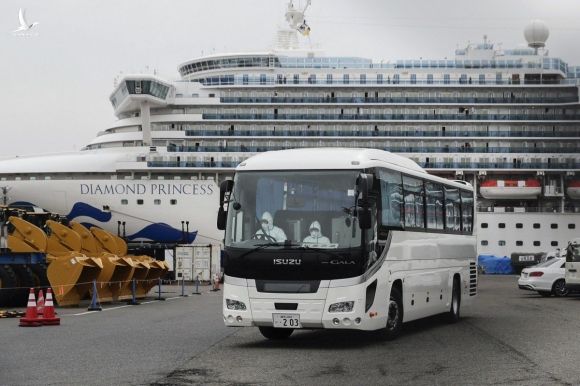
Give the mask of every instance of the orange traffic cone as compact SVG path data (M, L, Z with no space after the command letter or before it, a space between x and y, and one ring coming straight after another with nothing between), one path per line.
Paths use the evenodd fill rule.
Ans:
M43 317L40 320L43 325L49 325L51 326L56 325L60 325L60 318L56 317L54 307L51 288L47 288L47 295L46 300Z
M30 288L26 314L22 319L21 317L19 326L28 327L35 327L43 325L37 318L37 308L35 297L34 289Z
M44 311L45 302L44 295L42 289L39 292L38 299L36 303L37 305L37 315L42 316Z

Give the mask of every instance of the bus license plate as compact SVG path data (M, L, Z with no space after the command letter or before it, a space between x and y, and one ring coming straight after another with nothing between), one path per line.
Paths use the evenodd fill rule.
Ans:
M300 319L300 314L273 314L273 327L278 328L301 328Z

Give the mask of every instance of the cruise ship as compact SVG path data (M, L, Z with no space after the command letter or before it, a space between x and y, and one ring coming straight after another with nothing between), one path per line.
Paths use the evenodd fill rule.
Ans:
M132 243L156 242L165 248L175 243L219 243L224 235L215 227L220 181L232 177L234 166L256 153L280 149L315 147L378 148L406 156L433 174L472 183L478 193L477 228L479 253L508 256L513 252L540 252L564 247L580 231L580 92L580 68L550 55L546 47L549 29L538 19L523 27L527 47L503 50L484 37L481 43L455 50L454 59L375 61L366 58L327 56L303 43L311 30L305 20L306 8L299 9L289 2L284 25L277 32L275 48L263 52L214 54L186 61L178 66L179 78L173 81L154 74L126 75L119 79L110 97L116 121L79 152L37 157L20 157L0 162L0 186L4 204L32 205L65 214L71 219L106 228L127 238Z

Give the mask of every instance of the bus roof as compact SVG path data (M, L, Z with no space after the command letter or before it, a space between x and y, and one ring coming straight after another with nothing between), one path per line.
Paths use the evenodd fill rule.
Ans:
M292 149L276 151L263 152L249 158L238 165L235 172L252 171L296 170L358 170L379 167L383 167L416 176L457 186L465 189L472 190L472 186L467 183L460 183L431 175L413 161L405 157L386 151L374 149L354 148L304 148L302 149Z

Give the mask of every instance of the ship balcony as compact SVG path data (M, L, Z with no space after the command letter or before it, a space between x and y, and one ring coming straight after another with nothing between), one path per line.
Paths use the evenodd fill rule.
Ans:
M459 147L443 145L435 147L422 147L411 144L404 146L387 146L380 149L398 153L453 153L488 154L505 153L514 154L543 153L570 154L576 154L580 153L580 149L576 148L548 147L539 148L517 147L495 147L461 146ZM216 152L220 153L227 152L260 152L278 150L282 150L295 147L304 147L303 143L291 143L281 145L244 145L222 146L192 146L170 145L166 148L168 152ZM319 147L320 143L312 143L309 147ZM347 147L353 143L344 143L343 146ZM360 144L361 147L365 147L365 144ZM373 147L379 148L376 143Z
M553 97L483 97L380 97L221 97L220 101L225 104L311 104L315 103L338 104L362 104L366 103L371 104L415 103L428 104L547 104L578 103L579 99L577 95Z
M264 113L260 114L214 114L204 113L202 116L204 120L249 120L253 121L258 120L294 120L315 121L319 120L340 121L391 121L395 120L406 121L551 121L580 121L580 114L474 114L466 114L462 113L454 114L348 114L268 114Z
M495 137L553 137L557 138L566 137L580 137L580 131L576 130L565 131L567 132L548 130L522 131L474 130L448 130L444 131L412 130L408 131L378 129L376 130L366 130L353 128L349 130L304 130L300 131L280 129L272 130L246 130L242 129L226 130L190 129L185 131L187 137L207 136L230 137L253 137L257 136L266 137L482 137L486 138Z

